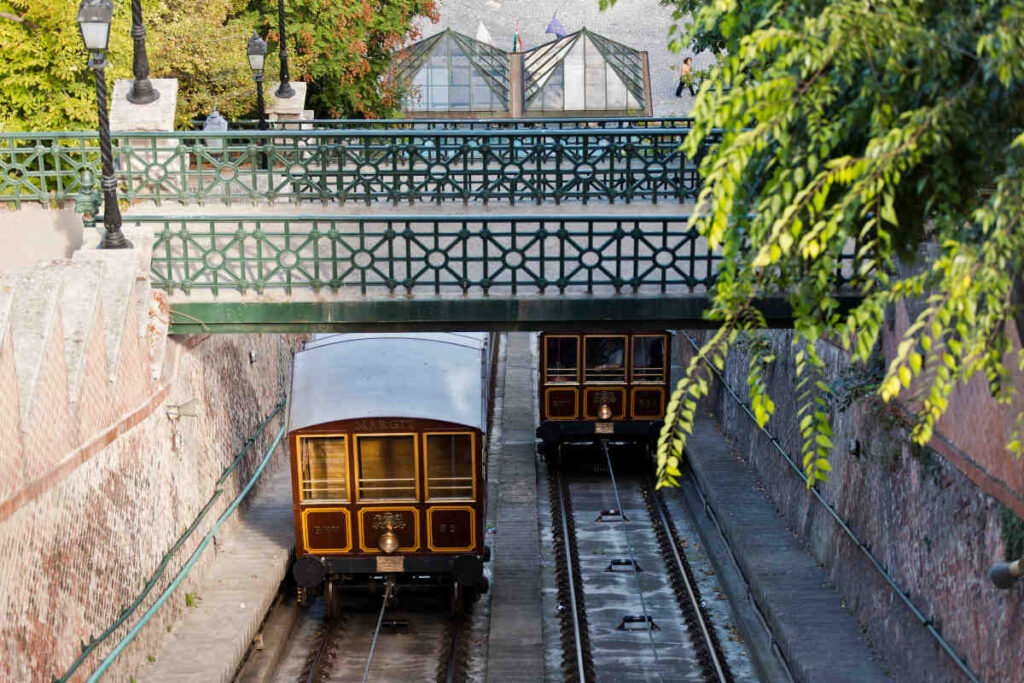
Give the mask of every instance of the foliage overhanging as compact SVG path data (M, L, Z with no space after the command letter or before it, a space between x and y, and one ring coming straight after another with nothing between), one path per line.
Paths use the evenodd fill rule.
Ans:
M1014 390L1006 381L1012 365L1024 370L1024 353L1011 347L1013 316L1023 328L1020 294L1024 241L1024 132L1024 1L976 0L954 3L939 0L713 0L699 3L678 0L679 16L694 11L683 42L724 48L718 84L703 83L693 114L698 122L683 148L692 155L709 136L722 136L701 162L704 183L694 224L724 256L710 315L721 327L695 356L670 401L658 448L660 485L675 483L698 401L709 390L710 364L722 369L727 351L739 333L766 326L755 300L764 295L785 296L793 310L798 400L804 467L810 485L828 475L833 447L826 400L829 389L815 342L825 337L840 341L857 362L867 363L879 339L887 308L903 301L914 314L878 389L883 400L901 399L916 415L913 438L928 443L956 385L981 372L998 402L1008 405ZM751 354L748 383L757 420L766 424L775 409L760 373L766 359L756 351ZM1020 413L1008 449L1019 458L1024 449L1024 413ZM841 284L863 297L853 309L842 309L836 295ZM840 256L856 253L854 272L840 273Z

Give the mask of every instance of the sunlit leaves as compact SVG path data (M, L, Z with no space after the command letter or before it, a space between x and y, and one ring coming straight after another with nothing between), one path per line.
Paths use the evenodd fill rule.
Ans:
M394 115L399 107L400 85L393 78L391 68L395 54L407 42L420 37L412 22L421 15L437 21L437 8L434 0L346 0L342 2L327 2L323 0L290 0L285 3L293 58L292 72L300 74L310 83L308 105L322 117L377 118ZM252 0L252 8L261 14L273 37L276 21L277 3L273 0Z
M723 255L709 317L734 330L752 329L744 316L759 296L784 296L795 314L796 376L805 472L811 483L827 477L832 445L824 370L815 346L825 336L841 344L856 362L866 363L877 348L886 319L903 306L913 318L899 334L879 392L884 401L899 400L917 415L912 435L921 444L931 439L956 387L980 374L996 401L1009 405L1008 363L1015 363L1007 331L1014 322L1013 281L1020 278L1024 256L1024 133L1024 109L1019 105L1024 79L1024 2L975 1L962 3L922 3L911 0L796 0L737 2L726 0L696 3L680 0L677 10L693 13L686 40L723 47L718 84L704 84L693 111L697 122L683 149L693 156L707 149L700 166L703 179L694 225ZM747 372L751 409L759 424L769 420L774 407L753 359ZM861 296L858 306L840 309L836 293L843 289ZM1007 446L1016 454L1024 452L1024 418ZM854 255L853 268L841 268L843 255Z

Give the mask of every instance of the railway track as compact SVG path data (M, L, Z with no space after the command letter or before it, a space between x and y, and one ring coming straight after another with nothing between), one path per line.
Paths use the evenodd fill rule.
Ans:
M435 680L441 683L457 683L463 679L463 628L460 621L452 619L447 609L408 608L401 606L385 606L383 598L380 611L348 610L335 619L324 619L300 674L294 679L303 683L349 683L353 681L407 683L414 680Z
M548 471L562 640L564 680L588 683L595 681L694 681L724 683L732 679L679 540L671 516L645 474L616 474L605 442L601 449L609 471L598 474L571 474Z

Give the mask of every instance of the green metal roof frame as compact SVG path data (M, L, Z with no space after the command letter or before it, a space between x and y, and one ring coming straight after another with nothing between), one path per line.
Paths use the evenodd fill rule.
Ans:
M642 108L647 105L641 52L623 44L600 35L584 27L578 31L525 52L524 56L525 86L524 91L526 103L533 101L540 93L557 67L582 37L588 37L604 59Z
M398 80L410 83L432 54L443 45L445 37L455 43L466 55L471 65L483 78L493 93L507 103L509 95L509 62L507 53L493 46L452 30L446 29L441 32L411 45L400 55L396 69L396 76Z

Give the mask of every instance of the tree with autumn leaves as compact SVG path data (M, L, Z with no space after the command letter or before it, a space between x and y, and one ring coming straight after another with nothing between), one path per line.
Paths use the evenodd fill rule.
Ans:
M285 6L290 67L293 74L302 74L310 84L306 104L321 116L335 118L380 118L394 113L399 105L399 84L391 79L389 71L395 51L420 36L412 24L415 18L423 16L437 22L438 16L434 0L286 0ZM259 0L257 8L271 43L268 55L277 53L277 0Z
M437 20L434 0L364 0L357 2L326 0L286 0L287 36L292 79L304 78L309 84L307 103L319 116L369 118L394 114L399 102L398 85L388 77L393 51L417 36L413 22L419 15ZM143 0L152 78L171 77L179 80L178 126L187 126L192 118L205 115L214 107L230 118L251 115L254 105L253 85L244 49L254 28L268 38L267 81L276 80L278 39L275 0L204 0L201 4L184 0ZM0 106L0 130L81 130L95 127L95 98L93 84L75 22L77 2L65 0L0 0ZM127 0L116 4L107 79L131 78L130 6Z

